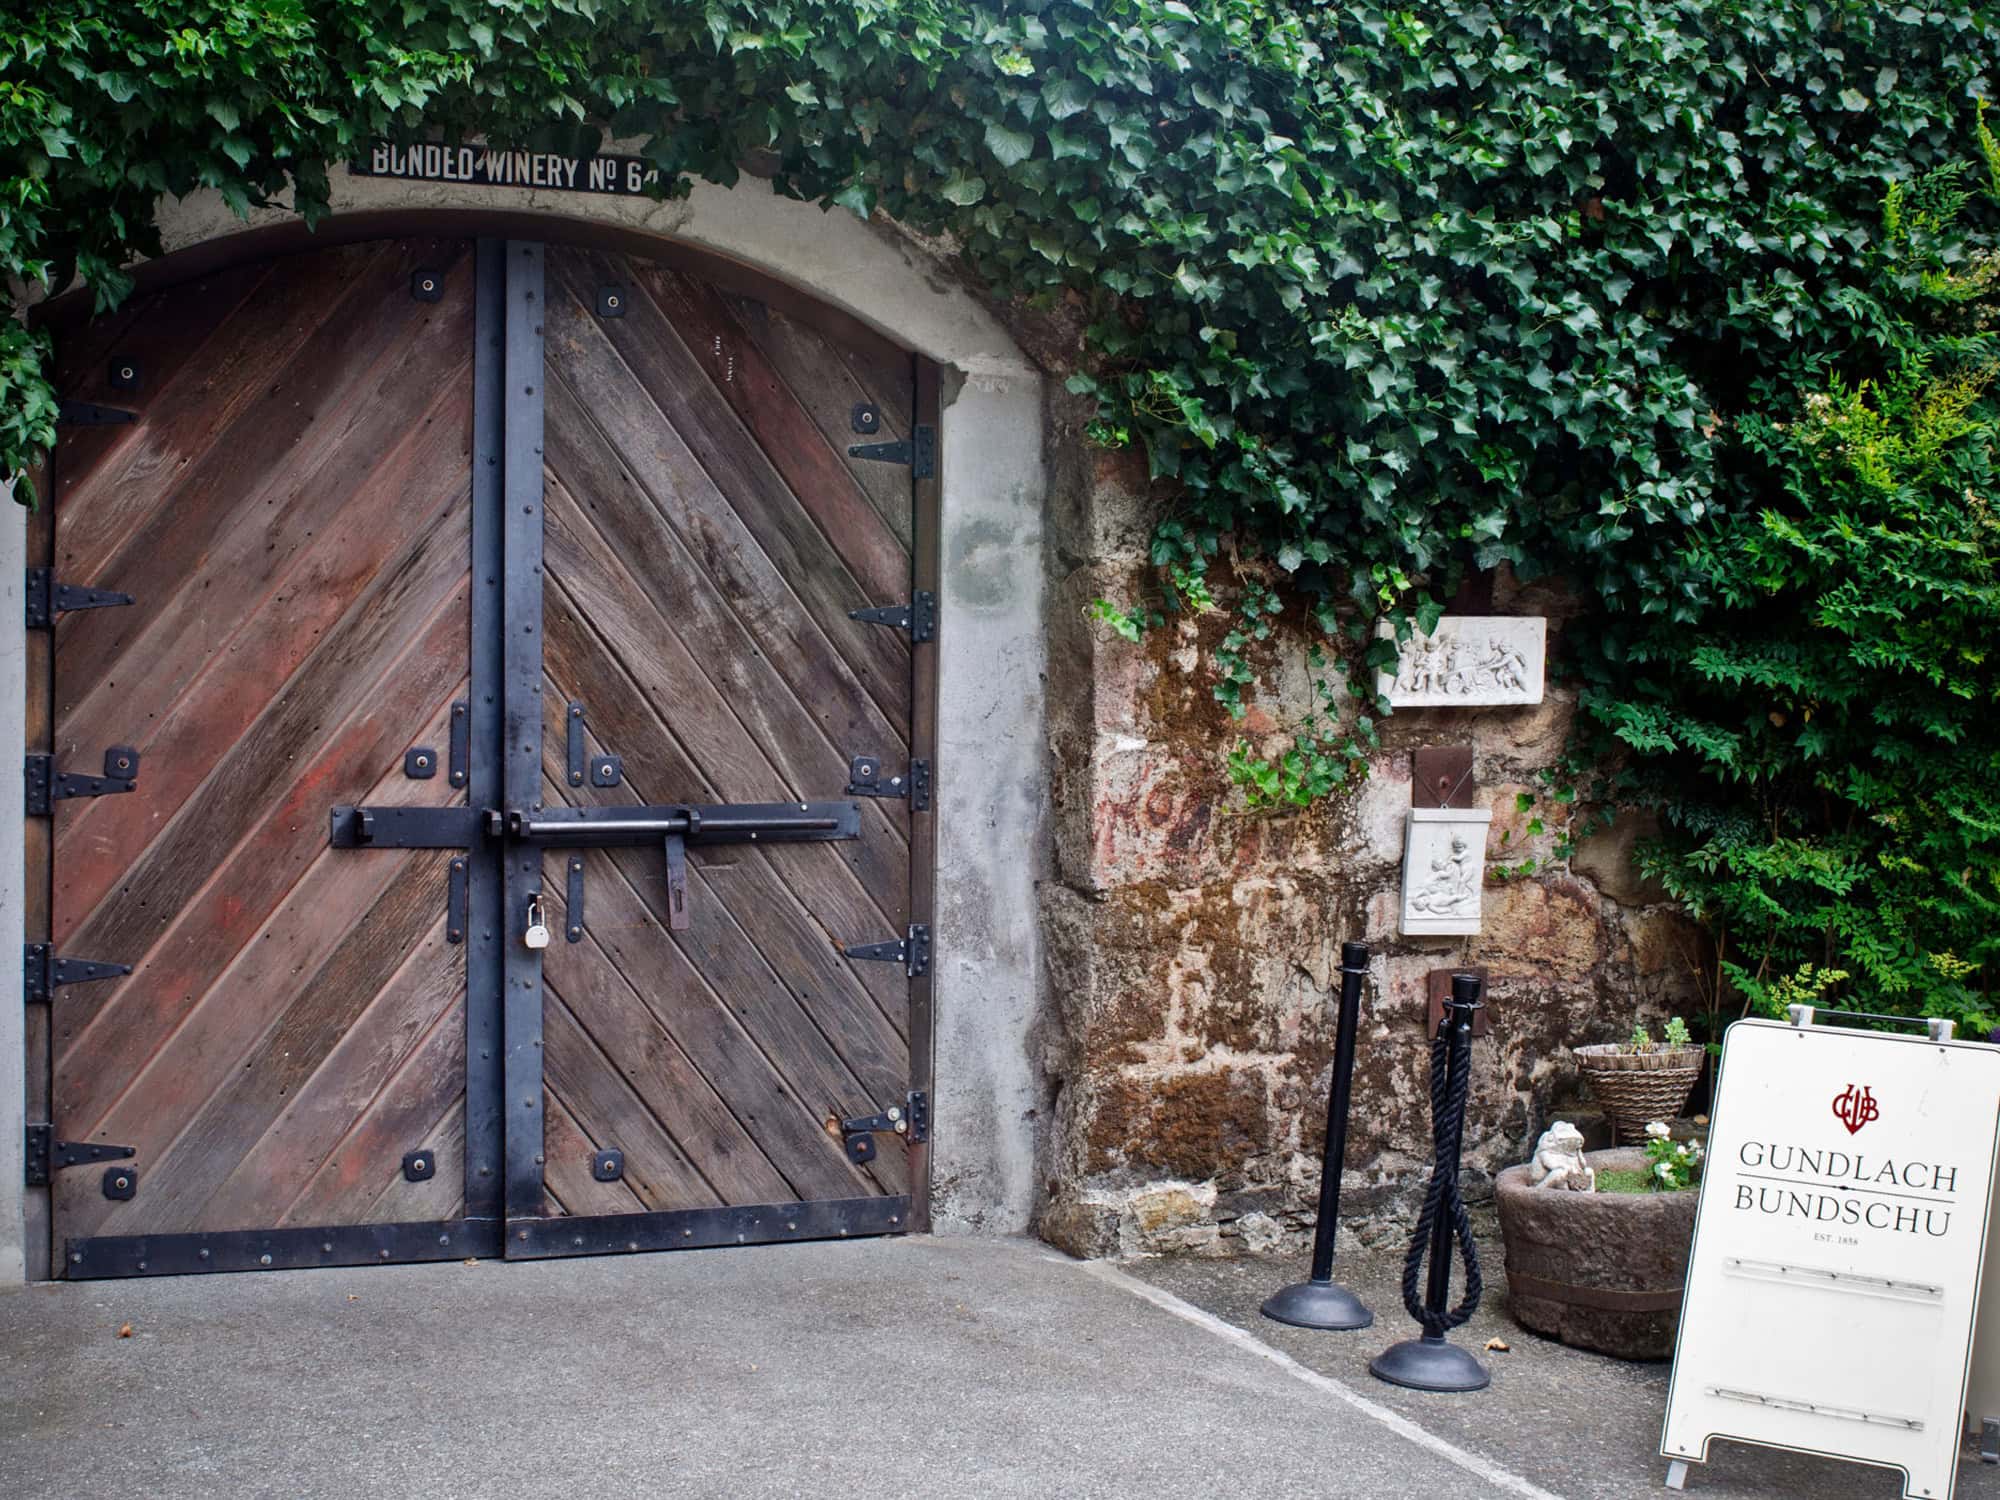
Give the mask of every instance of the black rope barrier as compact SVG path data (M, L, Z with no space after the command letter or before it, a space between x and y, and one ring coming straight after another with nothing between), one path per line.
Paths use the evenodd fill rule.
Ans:
M1471 1225L1459 1188L1459 1170L1469 1089L1473 1016L1480 1008L1480 979L1472 974L1456 974L1432 1050L1430 1087L1434 1154L1430 1178L1404 1266L1402 1292L1405 1308L1422 1329L1422 1337L1393 1345L1370 1364L1371 1373L1388 1382L1420 1390L1469 1391L1484 1388L1491 1380L1487 1370L1470 1352L1446 1342L1445 1334L1469 1320L1482 1300L1483 1282ZM1449 1305L1454 1250L1464 1266L1465 1293L1456 1308Z

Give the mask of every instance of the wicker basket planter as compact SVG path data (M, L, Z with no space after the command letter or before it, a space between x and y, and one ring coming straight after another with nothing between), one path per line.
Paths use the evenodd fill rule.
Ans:
M1637 1052L1613 1043L1574 1048L1573 1052L1596 1097L1614 1124L1614 1141L1643 1141L1645 1127L1650 1121L1674 1119L1680 1113L1701 1072L1706 1053L1699 1047L1654 1046Z

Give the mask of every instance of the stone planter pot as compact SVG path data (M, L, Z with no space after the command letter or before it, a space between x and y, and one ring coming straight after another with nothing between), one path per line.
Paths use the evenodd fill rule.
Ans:
M1505 1250L1509 1310L1522 1327L1572 1346L1633 1360L1669 1358L1674 1348L1699 1191L1633 1194L1584 1193L1531 1188L1526 1164L1505 1169L1496 1180L1497 1205ZM1586 1153L1594 1170L1644 1168L1649 1164L1642 1148L1620 1148Z

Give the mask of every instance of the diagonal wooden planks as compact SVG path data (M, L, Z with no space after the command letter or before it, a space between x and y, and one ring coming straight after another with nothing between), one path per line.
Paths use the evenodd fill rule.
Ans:
M329 851L324 818L332 802L456 802L446 780L402 781L401 750L445 741L450 702L468 694L471 258L462 244L407 240L300 255L147 300L74 340L70 369L123 350L151 371L139 426L70 444L54 552L73 579L140 595L132 610L66 619L56 637L54 739L68 763L129 742L145 756L141 792L61 809L51 928L70 951L140 959L131 979L67 996L52 1037L59 1134L139 1145L142 1194L113 1204L82 1174L57 1184L60 1232L155 1233L451 1217L463 1211L467 1129L465 951L443 940L446 851ZM859 400L883 407L882 440L912 430L915 366L884 349L859 352L680 271L573 251L549 255L545 621L545 801L761 801L840 796L856 753L903 767L912 742L913 656L906 636L849 620L850 609L909 598L914 514L906 478L848 459L841 415ZM589 850L581 940L565 943L564 860L554 856L546 903L559 940L545 957L543 1162L552 1213L614 1213L916 1191L903 1151L858 1169L823 1120L899 1102L912 1077L910 985L896 967L852 962L839 946L900 934L911 913L912 816L904 803L864 800L858 843L695 850L691 862L692 928L669 929L657 850ZM572 696L589 704L591 745L624 756L623 788L569 786L560 706ZM601 323L587 306L603 278L633 288L626 319ZM413 308L406 283L413 265L445 267L445 300ZM593 1181L590 1152L607 1145L626 1153L624 1181ZM415 1148L436 1159L436 1177L406 1182L400 1163Z
M712 290L673 272L562 252L551 254L544 615L546 796L583 805L688 799L743 801L839 796L857 752L899 765L909 736L909 643L892 631L855 631L846 609L909 593L908 550L828 437ZM669 931L658 851L626 848L585 853L584 940L554 944L544 966L565 1010L727 1203L773 1201L722 1152L732 1143L685 1112L720 1105L786 1183L781 1200L908 1190L903 1152L887 1151L863 1173L823 1128L828 1114L872 1113L908 1087L907 980L896 968L852 963L838 946L902 931L910 905L906 804L863 799L863 838L854 844L712 848L690 855L689 928ZM623 757L625 785L609 790L566 783L564 702L585 703L591 744ZM581 293L602 279L639 286L622 327L596 322ZM631 1105L622 1095L596 1105L564 1095L572 1122L592 1141L613 1130L593 1110ZM646 1087L666 1067L694 1069L699 1083ZM551 856L546 889L561 892L568 856ZM641 1191L649 1207L690 1206Z
M337 801L457 801L447 779L404 781L400 757L411 743L444 744L451 700L465 695L468 658L470 271L463 245L403 241L305 254L217 284L194 299L218 315L206 325L159 300L110 336L159 374L137 430L78 464L57 511L57 556L141 596L131 609L63 621L55 645L57 751L70 761L112 739L142 747L140 789L119 797L57 804L53 928L60 943L138 963L127 981L64 993L56 1029L53 1113L62 1136L136 1145L141 1191L128 1202L105 1200L88 1174L57 1174L58 1233L160 1233L451 1215L462 1201L462 1176L441 1167L436 1184L399 1183L403 1153L432 1139L463 1163L464 949L444 941L447 850L338 851L327 848L327 811ZM406 282L415 263L445 267L447 298L413 314Z

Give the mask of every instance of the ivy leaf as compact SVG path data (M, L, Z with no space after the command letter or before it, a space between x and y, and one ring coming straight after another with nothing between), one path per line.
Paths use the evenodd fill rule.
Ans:
M871 217L874 209L874 191L864 183L854 182L846 185L834 193L831 198L832 202L848 209L861 219L866 220Z
M1044 106L1053 120L1062 121L1088 108L1092 92L1078 79L1058 76L1043 83L1041 95Z
M1032 135L1011 130L994 121L989 121L985 127L984 144L1003 167L1014 167L1028 159L1033 153L1035 140Z
M940 194L946 201L959 206L967 206L980 201L986 195L987 185L983 177L968 175L961 169L955 169L939 189Z

